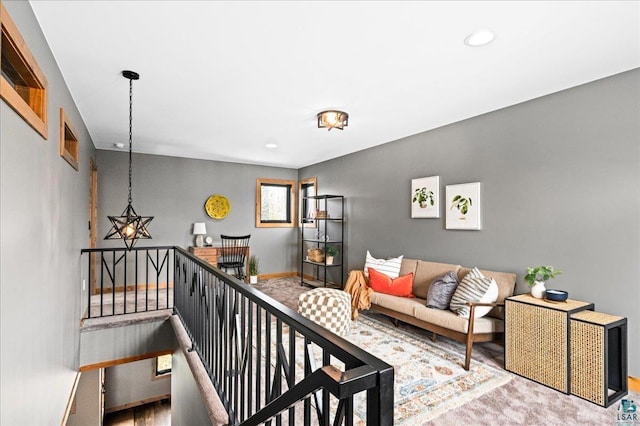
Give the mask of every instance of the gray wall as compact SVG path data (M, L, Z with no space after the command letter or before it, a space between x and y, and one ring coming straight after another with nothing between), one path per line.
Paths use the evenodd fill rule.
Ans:
M173 353L172 366L171 393L172 393L171 410L171 418L172 424L179 425L207 425L211 424L208 412L202 395L194 378L186 358L182 349L178 349Z
M126 326L98 329L81 332L80 353L80 366L85 367L110 361L134 357L173 349L176 343L174 332L168 319L160 321L140 322Z
M260 258L261 274L297 271L297 240L294 228L255 228L255 207L256 179L260 177L280 179L297 180L297 170L289 169L141 154L133 154L133 205L139 215L155 217L148 227L153 239L139 241L136 246L167 245L177 245L185 248L193 244L192 226L193 222L205 222L208 233L219 243L221 234L237 235L251 234L251 252ZM123 246L122 241L105 241L101 240L111 227L107 215L120 215L127 203L128 153L102 150L98 150L97 155L99 182L98 197L99 247ZM226 218L219 220L210 219L204 210L204 202L211 194L222 194L229 199L232 209Z
M65 426L75 426L102 425L102 415L101 398L102 384L100 378L101 369L96 369L81 373L76 392L75 401L75 412L70 414Z
M4 101L0 101L0 229L1 237L0 260L0 309L2 317L0 335L0 424L51 424L60 422L76 375L78 356L80 305L80 279L79 250L88 246L88 206L89 158L95 155L92 142L28 2L4 1L4 5L17 26L48 80L48 141L44 139L23 121ZM79 172L75 170L58 154L59 134L59 109L62 105L78 133L80 154Z
M628 72L343 157L301 169L300 176L318 176L320 193L340 193L347 197L348 223L346 240L348 269L362 268L367 248L376 257L404 255L410 257L518 273L517 293L528 292L522 277L527 266L554 265L565 273L549 283L548 288L567 289L572 299L595 302L596 310L627 317L629 322L629 374L640 378L640 288L638 284L640 271L640 69ZM447 184L482 182L482 231L445 231L444 189ZM437 219L410 219L410 192L411 178L440 175L441 218Z
M155 378L155 368L156 358L151 358L110 367L105 369L105 410L122 407L128 404L136 403L165 395L170 395L171 391L171 375L167 375Z

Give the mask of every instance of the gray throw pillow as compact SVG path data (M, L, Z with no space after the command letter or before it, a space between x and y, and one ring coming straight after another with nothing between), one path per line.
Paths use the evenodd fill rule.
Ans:
M451 271L433 280L428 292L426 307L444 310L449 309L451 299L458 285L457 275L456 271Z

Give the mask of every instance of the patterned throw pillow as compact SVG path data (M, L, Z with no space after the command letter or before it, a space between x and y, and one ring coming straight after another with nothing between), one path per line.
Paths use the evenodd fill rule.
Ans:
M413 272L403 276L393 279L371 267L369 270L370 277L369 278L369 286L376 292L402 297L414 298L415 297L412 292L413 286Z
M456 271L451 271L433 280L429 288L428 293L426 307L444 310L448 309L453 295L458 285L457 275Z
M452 297L450 305L450 309L462 317L469 318L470 312L470 308L466 304L467 301L471 301L488 303L492 303L496 301L498 297L498 288L497 284L493 278L486 278L477 268L473 268L461 281ZM475 319L486 315L491 311L492 307L476 307L474 314Z
M375 268L377 271L382 273L392 278L396 278L399 276L403 255L396 258L384 259L377 259L372 256L368 250L367 252L365 261L364 272L365 276L369 276L368 272L368 268L371 267Z

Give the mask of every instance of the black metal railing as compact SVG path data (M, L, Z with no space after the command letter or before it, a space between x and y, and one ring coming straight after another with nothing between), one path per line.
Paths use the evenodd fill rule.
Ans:
M173 308L173 299L174 247L141 247L128 250L126 248L86 249L81 250L84 285L88 285L86 318L92 318L151 311Z
M394 376L393 367L300 315L296 312L222 271L176 247L174 266L175 313L179 316L192 341L192 350L197 351L231 419L231 424L254 425L274 422L279 426L284 422L290 425L337 424L353 425L355 419L366 421L367 425L393 425L393 390Z

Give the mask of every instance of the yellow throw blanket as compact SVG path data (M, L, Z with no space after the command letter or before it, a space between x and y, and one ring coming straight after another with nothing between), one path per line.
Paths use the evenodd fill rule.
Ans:
M369 309L371 305L370 295L374 291L368 287L367 280L364 274L364 271L359 270L355 270L350 272L346 283L344 289L347 292L351 295L352 313L352 320L356 320L358 317L358 310L363 309Z

